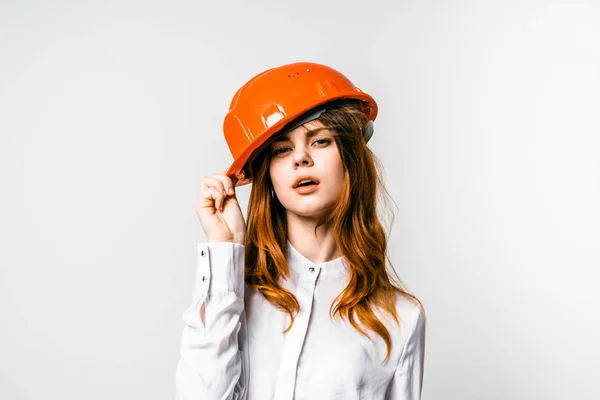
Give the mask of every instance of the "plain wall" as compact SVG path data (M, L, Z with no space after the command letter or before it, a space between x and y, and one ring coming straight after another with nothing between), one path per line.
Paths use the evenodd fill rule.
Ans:
M14 1L0 2L0 399L174 399L174 373L179 354L182 312L191 302L197 243L205 239L194 209L202 176L223 171L232 160L222 134L222 121L235 90L256 73L291 61L316 61L338 68L380 103L371 146L385 166L387 185L399 208L389 243L394 266L409 288L424 302L429 320L423 399L600 399L599 297L600 261L600 5L598 1L386 1L140 1ZM250 189L239 189L244 210Z

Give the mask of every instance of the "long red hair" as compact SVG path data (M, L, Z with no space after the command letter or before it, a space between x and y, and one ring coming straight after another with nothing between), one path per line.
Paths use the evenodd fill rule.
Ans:
M336 205L318 222L317 227L326 224L332 224L337 245L349 268L350 273L348 285L336 298L330 308L331 319L338 315L348 320L353 327L369 338L364 328L379 334L386 344L387 352L384 362L389 356L392 344L388 329L376 315L373 309L380 309L392 316L396 324L400 324L396 308L396 295L401 294L413 300L423 309L422 305L416 297L407 291L393 269L387 253L387 236L377 211L386 212L393 217L389 204L390 197L383 183L381 164L363 140L363 132L369 113L364 102L347 102L328 109L318 118L325 128L333 132L341 159L345 169L344 186ZM262 151L249 162L247 171L253 178L247 213L247 229L245 247L245 273L247 285L258 289L266 299L290 316L290 323L284 333L290 329L299 310L299 305L294 295L280 285L280 278L289 278L289 269L285 258L288 237L287 232L286 210L272 194L272 185L269 173L270 151ZM389 272L394 273L395 279L391 277ZM380 205L388 206L377 210Z

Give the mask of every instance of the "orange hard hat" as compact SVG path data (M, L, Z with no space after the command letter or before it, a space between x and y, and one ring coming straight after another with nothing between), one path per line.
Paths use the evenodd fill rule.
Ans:
M230 167L224 172L227 176L237 178L236 187L252 182L251 176L247 176L244 166L253 154L258 149L271 137L291 122L320 106L333 101L343 99L352 99L366 102L369 106L369 138L372 131L372 122L376 118L378 109L375 100L357 87L345 76L335 69L321 64L305 62L299 62L281 66L264 71L251 79L238 90L232 99L229 110L225 117L223 125L224 135L234 160ZM304 118L304 123L309 121Z

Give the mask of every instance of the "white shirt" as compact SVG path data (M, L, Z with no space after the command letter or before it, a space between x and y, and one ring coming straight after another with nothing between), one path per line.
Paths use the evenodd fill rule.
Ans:
M244 284L244 246L228 242L198 244L198 265L192 304L182 315L184 326L181 343L181 355L176 371L176 399L183 400L243 399L248 400L356 400L360 399L413 400L420 399L423 375L425 332L425 323L421 312L414 302L401 295L397 295L397 309L400 320L399 328L391 319L384 321L393 341L389 359L382 363L386 353L385 343L379 335L370 332L371 341L352 326L348 321L337 316L332 320L328 314L334 298L346 287L349 272L343 257L317 265L304 257L288 242L287 257L291 277L281 283L296 296L301 309L288 333L283 333L289 324L289 315L268 302L259 291ZM205 307L205 324L201 320L199 312L202 303ZM379 317L386 315L376 312Z

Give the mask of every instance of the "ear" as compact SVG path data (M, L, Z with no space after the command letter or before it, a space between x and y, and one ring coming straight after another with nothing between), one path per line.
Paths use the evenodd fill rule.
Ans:
M364 134L365 142L368 142L372 136L374 132L374 122L371 120L369 120L364 129Z

